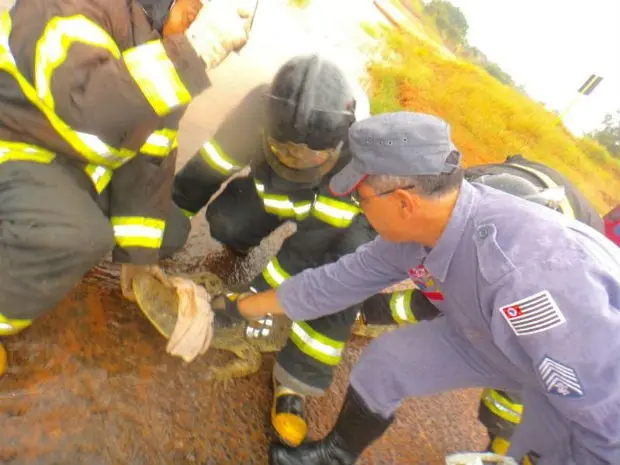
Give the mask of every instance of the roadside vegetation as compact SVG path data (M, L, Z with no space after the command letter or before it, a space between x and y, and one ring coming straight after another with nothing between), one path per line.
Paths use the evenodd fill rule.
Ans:
M455 143L463 153L466 165L503 161L507 155L518 153L556 168L570 179L594 204L601 214L605 214L620 201L620 158L611 154L610 150L618 146L618 140L614 140L616 119L610 117L602 130L582 138L576 137L565 128L557 114L534 101L497 65L487 60L482 52L474 53L466 41L467 25L465 18L446 1L433 1L423 5L419 0L393 1L411 22L404 27L376 29L366 26L367 32L381 39L379 49L369 65L372 109L374 113L401 110L425 112L439 116L451 124ZM439 37L442 42L440 47L431 39Z

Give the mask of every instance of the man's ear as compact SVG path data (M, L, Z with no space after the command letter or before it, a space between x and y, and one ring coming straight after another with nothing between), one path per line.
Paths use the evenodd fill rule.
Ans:
M402 215L407 216L412 215L416 209L416 208L419 203L419 198L415 194L410 191L406 190L399 189L394 192L396 198L399 203L400 209Z

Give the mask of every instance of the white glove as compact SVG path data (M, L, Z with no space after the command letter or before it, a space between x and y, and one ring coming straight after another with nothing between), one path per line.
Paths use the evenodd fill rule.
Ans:
M136 300L132 286L134 277L140 273L147 273L151 274L162 281L165 280L165 274L159 267L154 265L144 266L129 264L122 264L120 274L120 285L123 297L128 300L135 302Z
M243 47L248 39L248 30L252 12L247 7L228 0L212 0L205 3L194 21L187 30L185 34L193 48L205 63L207 69L212 69L220 63L233 51L237 51Z

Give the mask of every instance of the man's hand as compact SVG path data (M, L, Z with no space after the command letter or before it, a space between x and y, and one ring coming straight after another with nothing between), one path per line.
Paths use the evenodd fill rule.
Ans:
M224 60L231 52L240 50L248 40L248 32L251 22L253 11L249 9L247 5L242 6L240 2L231 2L227 0L213 0L206 2L196 18L185 33L193 48L205 63L207 69L212 69Z
M162 270L156 265L143 266L130 264L121 264L120 282L122 294L127 300L135 302L136 300L132 287L134 277L141 273L147 273L151 274L159 279L163 282L165 282L165 276Z

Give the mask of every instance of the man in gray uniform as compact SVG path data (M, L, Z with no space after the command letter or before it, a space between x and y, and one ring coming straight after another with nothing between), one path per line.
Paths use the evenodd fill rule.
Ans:
M238 318L256 319L267 313L285 313L294 320L311 320L343 309L407 277L442 296L435 303L444 317L402 328L374 340L352 372L350 386L336 425L326 438L292 449L279 445L272 446L271 463L279 465L349 465L388 428L404 398L469 387L490 387L523 394L524 415L507 454L519 459L532 454L540 465L599 465L620 463L620 338L620 252L606 237L589 227L533 203L496 190L464 181L458 152L451 142L449 126L439 118L415 113L397 113L375 116L352 125L349 137L354 160L331 181L332 192L344 195L354 194L380 237L330 265L304 271L276 289L234 301L218 295L212 306Z

